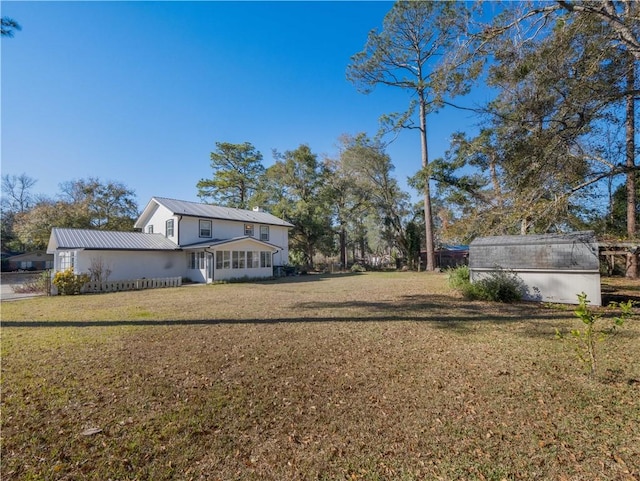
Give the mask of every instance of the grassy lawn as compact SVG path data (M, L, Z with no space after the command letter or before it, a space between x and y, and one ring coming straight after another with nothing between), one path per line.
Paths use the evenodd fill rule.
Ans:
M126 480L204 479L215 480L640 480L640 321L633 319L599 346L599 374L594 380L585 374L570 346L554 338L555 330L581 327L571 310L530 304L502 305L464 301L447 288L445 275L418 273L370 273L358 275L311 276L260 283L201 286L111 294L42 298L2 303L2 447L1 480L65 479Z

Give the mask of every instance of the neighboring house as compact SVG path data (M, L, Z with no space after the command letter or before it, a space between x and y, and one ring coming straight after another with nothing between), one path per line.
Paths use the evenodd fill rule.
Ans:
M42 270L51 269L53 265L54 256L45 252L45 251L41 250L10 256L5 259L6 270L10 271L27 270Z
M52 230L47 252L55 255L54 272L71 267L78 273L100 270L111 281L143 278L180 276L201 283L245 277L254 278L272 277L275 268L288 264L288 231L293 225L261 210L250 211L157 197L153 196L134 225L140 232L121 232L58 228Z

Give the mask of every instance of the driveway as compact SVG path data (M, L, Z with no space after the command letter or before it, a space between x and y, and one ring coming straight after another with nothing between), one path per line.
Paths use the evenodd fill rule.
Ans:
M44 293L20 293L14 292L14 288L22 285L30 281L40 275L40 273L25 272L23 273L3 273L0 277L0 299L3 301L37 297L45 295Z

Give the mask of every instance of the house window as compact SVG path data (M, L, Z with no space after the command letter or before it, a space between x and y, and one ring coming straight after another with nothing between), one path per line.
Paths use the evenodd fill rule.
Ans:
M248 236L253 237L254 235L254 225L252 224L245 224L244 227L245 232L245 236Z
M152 234L154 233L153 226L154 225L148 225L146 231L148 232L146 233Z
M247 254L247 268L259 268L260 266L260 253L257 251L248 251Z
M235 269L244 269L246 265L245 260L245 251L232 251L232 268Z
M59 256L60 260L59 267L60 270L65 270L70 268L74 268L75 262L75 257L73 252L60 252Z
M191 252L189 256L189 269L205 269L205 252Z
M272 266L272 253L267 251L263 251L261 252L260 253L260 263L263 268Z
M170 219L166 221L166 237L173 237L174 235L174 219Z
M229 269L231 265L231 251L216 251L216 269Z
M211 238L212 236L212 221L208 220L200 220L199 223L199 237Z
M269 226L260 226L260 240L263 241L269 241Z

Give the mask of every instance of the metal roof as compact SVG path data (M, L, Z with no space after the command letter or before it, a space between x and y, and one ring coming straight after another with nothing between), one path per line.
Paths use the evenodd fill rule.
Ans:
M246 240L251 242L270 247L275 250L279 250L281 248L273 244L248 236L243 236L234 238L226 239L212 239L208 241L194 243L180 246L185 250L207 248L211 248L226 244L235 243Z
M470 245L469 268L473 269L494 269L498 266L505 269L519 270L584 271L599 272L598 246L592 231L565 234L551 234L516 236L499 236L480 238L475 239Z
M58 249L77 249L100 250L106 249L113 250L179 250L180 248L176 244L160 234L151 234L136 232L103 231L98 230L63 228L53 228L47 252L52 252Z
M175 214L216 219L229 220L288 227L293 227L292 224L264 211L256 211L217 206L213 205L172 199L160 197L153 197L152 200L165 207Z
M560 244L568 244L579 243L596 244L597 242L593 231L577 231L579 232L565 233L540 234L528 235L518 235L492 236L476 238L469 244L473 247L482 246L505 246L516 245L514 246L549 244L549 245Z

